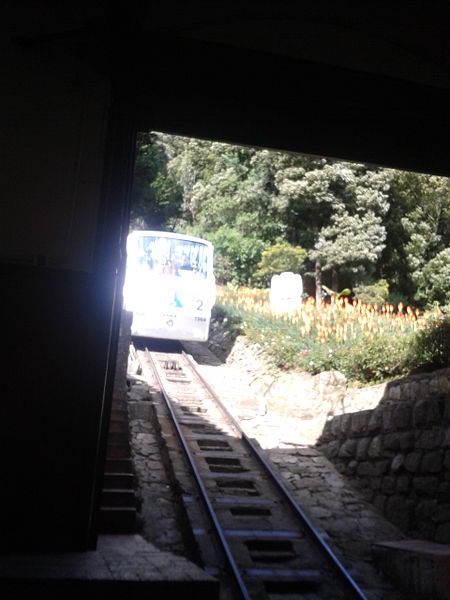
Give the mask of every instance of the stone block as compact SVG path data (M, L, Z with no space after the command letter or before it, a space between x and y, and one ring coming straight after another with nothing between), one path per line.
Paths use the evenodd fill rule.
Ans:
M383 445L385 450L389 450L398 451L400 448L400 437L398 433L388 433L384 436Z
M446 392L446 396L444 400L444 419L448 421L450 421L450 389Z
M437 473L441 470L443 454L441 450L437 450L439 451L426 452L423 457L421 464L421 471L424 473Z
M368 448L371 442L371 438L370 437L366 437L366 438L359 439L357 443L356 454L356 458L359 460L363 460L367 458L367 456Z
M347 439L342 445L339 451L338 457L343 458L351 458L355 457L357 444L356 440L352 439Z
M393 418L393 425L394 429L398 430L405 429L410 425L412 410L410 404L402 404L394 408L393 415L392 420Z
M397 478L397 492L404 494L410 493L409 492L411 484L411 480L410 476L406 475L402 475Z
M443 446L445 447L449 447L450 445L450 427L448 427L444 430L443 435Z
M384 511L386 501L386 497L384 494L376 493L373 500L373 505L381 512L383 513Z
M372 474L375 476L380 476L384 474L388 471L389 465L389 461L387 460L379 460L373 463L372 464Z
M436 499L429 499L423 500L423 499L415 505L415 516L417 521L421 521L430 520L432 513L437 509L437 503Z
M350 431L352 435L362 435L366 432L368 427L368 422L372 411L359 411L361 412L355 413L351 416L351 420Z
M404 465L407 471L414 473L418 471L420 463L422 459L422 452L414 451L407 454L405 458Z
M443 464L446 469L450 469L450 450L446 450Z
M152 405L148 401L144 401L132 401L128 402L128 412L130 420L140 419L145 420L150 420L152 415Z
M340 445L339 441L335 440L330 442L329 442L327 446L326 447L326 456L329 458L334 458L338 456Z
M450 523L443 523L437 527L435 532L434 541L441 544L450 544ZM448 574L448 569L447 572ZM448 592L448 587L447 590Z
M335 488L340 488L344 487L344 481L342 476L340 475L332 474L328 474L327 479L327 485L328 485L335 490L337 489ZM341 466L345 467L345 463Z
M340 422L342 417L342 415L341 415L334 417L331 422L331 426L330 429L331 433L335 438L339 438L341 434L341 426Z
M345 436L349 433L350 429L351 421L351 414L345 414L340 417L340 433L344 436Z
M382 478L380 477L371 477L369 481L369 487L373 490L380 490L382 482Z
M405 496L397 494L387 498L385 503L384 512L385 515L402 529L407 530L410 525L412 514L412 506Z
M447 522L450 523L450 503L446 503L448 504L443 504L436 507L431 514L431 518L434 522L439 523L443 523Z
M433 423L438 423L442 420L444 413L444 399L440 397L430 399L428 406L427 417L428 422Z
M394 473L395 472L399 471L402 467L404 465L405 457L403 454L397 454L392 461L391 465L391 469Z
M410 396L411 400L416 401L420 396L420 385L418 382L414 381L410 383Z
M402 395L400 396L402 401L409 400L410 400L411 396L410 383L408 380L400 385L401 390L400 394Z
M439 393L443 394L444 395L449 395L450 393L450 380L447 376L442 376L438 378L438 385ZM450 418L450 406L447 413ZM449 406L447 402L447 407Z
M426 449L430 450L439 448L442 445L444 432L443 432L442 428L435 428L425 430L420 433L416 442L417 448Z
M401 390L400 385L396 384L393 384L393 385L389 387L389 391L388 396L390 400L400 400L401 396Z
M415 403L413 410L413 423L414 427L418 427L427 423L428 403L428 399L422 399Z
M410 431L406 432L400 433L398 434L400 445L401 450L409 450L415 447L415 436L414 432Z
M381 491L385 494L390 495L394 493L396 488L396 481L395 477L391 476L385 476L382 480L381 487Z
M427 399L430 393L429 382L429 378L426 378L421 380L419 384L420 386L420 397L423 399Z
M355 472L358 465L358 462L355 460L351 460L348 464L346 468L345 473L348 475L353 475Z
M368 451L368 456L372 458L380 458L382 455L383 445L383 441L382 436L377 436L375 437L374 437L369 446Z
M438 393L439 391L439 384L438 379L434 378L436 377L431 377L430 381L429 382L429 390L432 395L434 395Z
M325 422L320 438L320 443L323 443L331 440L332 436L331 427L331 419L330 419Z
M365 501L366 500L368 502L372 502L375 492L371 489L369 487L365 487L365 488L361 490L361 494Z
M447 500L450 498L450 482L449 482L444 481L439 484L437 491L437 495L436 496L438 500L442 499Z
M378 407L379 408L377 408L373 410L368 422L368 428L370 432L374 433L378 431L380 429L382 421L382 409Z
M435 524L428 520L418 524L417 532L418 530L417 536L422 539L433 540L435 535L436 528Z
M370 462L366 461L365 462L361 462L357 467L356 472L358 476L365 477L370 476L372 473L372 466Z
M332 512L329 510L323 507L319 506L314 506L310 508L313 518L319 519L324 518L329 518L332 516Z
M413 489L417 492L423 495L430 496L434 496L435 492L436 492L439 481L437 477L425 476L415 477L412 479Z
M393 426L393 415L394 411L393 407L389 406L383 409L382 416L382 427L384 432L388 432L392 430Z

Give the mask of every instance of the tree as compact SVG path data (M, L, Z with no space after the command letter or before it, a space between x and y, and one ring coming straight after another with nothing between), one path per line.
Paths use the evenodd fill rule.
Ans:
M426 263L422 271L422 278L417 291L417 297L425 299L428 304L436 302L442 305L450 306L450 248L446 248L440 252Z
M167 174L167 155L158 135L153 133L139 133L137 139L133 186L131 200L130 223L132 229L142 228L151 229L162 229L170 219L179 214L182 200L181 191L176 182Z
M216 278L219 283L225 283L229 282L238 285L248 285L256 268L263 246L262 241L254 236L246 236L233 227L222 226L214 233L208 234L208 238L214 245L215 252L214 267Z
M316 303L320 305L322 290L322 271L332 271L332 287L337 292L339 284L338 279L339 272L348 272L354 276L373 269L384 247L385 233L383 218L389 208L387 193L390 179L389 171L381 169L373 169L363 165L303 157L291 157L288 163L279 172L276 179L280 197L290 218L290 228L294 230L297 238L309 251L308 256L313 263L316 288Z
M427 265L442 251L448 248L450 241L450 185L448 180L440 177L427 176L415 174L415 176L409 178L409 183L413 182L419 189L420 201L401 221L404 229L409 238L405 246L405 252L410 276L415 288L414 298L424 304L433 299L428 297L429 290L426 279L425 274L429 277L436 267L432 265L427 270ZM444 262L447 254L445 253L440 257Z
M272 242L284 232L284 226L271 192L273 186L272 165L262 151L226 144L161 135L160 139L165 148L167 159L167 172L181 191L181 214L171 221L171 226L178 231L185 231L187 227L200 236L212 241L216 248L216 272L220 280L246 284L251 279L264 247Z
M425 305L434 299L433 293L429 296L431 290L436 288L424 280L426 265L450 245L450 181L445 178L416 173L400 171L392 171L391 200L391 209L387 216L386 225L388 235L386 249L383 254L382 273L392 284L393 289L406 294L409 300ZM427 278L433 270L434 262L427 271Z

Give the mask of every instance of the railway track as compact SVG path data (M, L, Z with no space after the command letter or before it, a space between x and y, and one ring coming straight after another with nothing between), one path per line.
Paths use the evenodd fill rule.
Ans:
M195 491L189 490L190 483L180 482L193 533L197 540L204 568L224 580L224 586L228 590L224 597L264 600L303 600L365 598L362 592L290 494L253 442L246 437L239 426L197 371L194 361L186 353L153 352L147 350L139 353L145 372L150 369L159 386L190 469L195 479ZM215 538L208 543L208 534L212 534Z

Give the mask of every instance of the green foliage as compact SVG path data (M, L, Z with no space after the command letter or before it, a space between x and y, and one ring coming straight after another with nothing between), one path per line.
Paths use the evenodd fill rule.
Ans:
M352 288L356 299L360 299L363 303L373 305L377 304L378 306L387 303L389 295L389 287L388 282L384 279L380 279L373 284L364 284L362 283Z
M411 359L418 367L441 368L450 366L450 314L440 314L439 316L432 319L426 328L418 333L411 351Z
M338 348L334 355L335 368L344 373L349 380L370 383L378 382L398 376L406 375L411 368L410 357L410 346L414 337L414 333L410 332L401 335L393 334L374 335L369 338L361 338L355 343Z
M176 182L166 173L167 158L156 134L144 133L139 133L137 140L133 187L132 191L130 220L131 228L164 229L168 221L179 214L181 206L181 192Z
M307 252L301 246L293 246L287 242L279 239L276 243L263 250L261 255L261 259L257 266L257 270L254 275L254 280L263 286L268 287L272 276L284 272L289 271L295 273L299 273L301 266L306 258Z
M426 305L430 303L429 293L435 296L436 301L442 295L429 280L434 263L427 270L427 265L441 252L450 246L450 180L442 177L399 171L392 171L391 195L392 199L391 208L386 219L387 236L386 249L382 259L382 271L389 280L391 289L407 296L410 301Z
M250 237L245 236L235 228L223 226L215 232L210 234L208 238L214 245L215 251L214 268L217 281L220 283L230 282L236 285L244 285L248 283L252 276L260 257L263 246L263 242L254 236Z
M389 292L386 303L395 306L393 307L397 307L399 303L403 303L403 307L408 305L408 298L402 294L401 294L397 292Z
M429 306L436 302L442 305L450 304L450 248L446 248L440 252L424 265L422 273L422 278L418 288L417 295L422 298Z
M389 208L388 195L390 176L388 171L381 169L372 169L361 165L321 159L308 159L299 157L291 159L277 174L276 182L280 197L288 212L289 223L301 233L298 238L301 244L309 250L309 258L324 270L346 271L352 273L359 273L365 271L376 263L384 247L385 233L383 218Z
M237 337L242 333L242 319L240 315L236 314L232 314L223 306L219 303L216 303L213 307L211 315L211 331L220 329L222 336L228 338L228 343L232 344Z

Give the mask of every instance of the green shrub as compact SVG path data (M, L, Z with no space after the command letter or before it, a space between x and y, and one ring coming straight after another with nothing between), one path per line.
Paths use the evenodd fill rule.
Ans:
M298 273L307 255L307 251L299 246L294 246L282 240L278 240L275 244L263 250L261 255L261 259L257 266L258 268L254 275L254 281L261 285L269 286L273 275L288 271Z
M442 305L450 303L450 248L446 248L431 259L423 268L421 285L418 294L422 293L422 298L426 300L428 304L436 302Z
M230 227L221 227L215 232L208 235L208 239L213 243L215 256L214 261L214 271L218 282L230 282L236 285L242 285L248 283L253 273L260 258L263 244L260 240L253 236L246 236L237 230Z
M400 293L396 292L390 292L387 299L387 303L394 306L395 307L397 307L400 302L404 305L402 306L407 306L409 302L408 301L407 297Z
M412 332L401 334L392 334L374 335L369 338L362 337L352 344L348 344L337 349L335 355L336 368L344 373L349 380L368 383L379 382L397 376L406 375L410 369L409 356L410 346L415 334Z
M388 283L385 279L381 279L371 284L364 284L362 283L353 288L353 290L355 297L363 302L363 303L372 305L376 304L381 305L387 303L389 292L389 288Z
M211 330L218 329L223 332L227 332L227 334L233 341L238 335L242 333L242 320L241 316L225 307L219 303L216 303L212 309L211 316Z
M450 314L443 314L433 318L428 324L426 328L416 334L415 342L412 346L410 360L419 367L442 368L450 366Z

